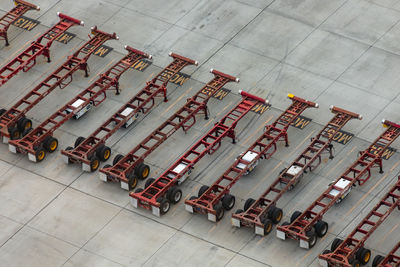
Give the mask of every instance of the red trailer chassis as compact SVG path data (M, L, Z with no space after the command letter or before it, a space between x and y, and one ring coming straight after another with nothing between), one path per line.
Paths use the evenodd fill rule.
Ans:
M50 63L50 47L55 40L68 29L73 26L85 24L81 21L58 12L57 14L61 20L43 34L35 41L30 44L26 49L13 59L0 69L0 87L4 84L17 74L18 72L22 70L25 72L29 71L36 63L36 58L41 55L45 55ZM46 44L41 44L44 39L48 40Z
M377 255L374 259L372 266L373 267L399 267L400 265L400 241L389 253L386 257L379 255Z
M67 60L52 73L8 110L8 111L4 109L0 110L0 134L3 138L3 142L7 143L9 139L17 139L24 135L31 130L32 125L32 121L26 118L25 114L37 104L57 87L64 88L72 82L72 77L73 73L80 69L85 71L85 78L88 74L87 61L94 51L102 45L105 41L112 39L118 39L115 33L111 34L103 32L97 29L97 27L93 27L91 31L93 35L90 40L83 45L73 54L69 56Z
M347 237L343 240L336 238L333 242L330 250L325 250L319 257L319 263L323 266L327 267L330 266L334 267L335 266L347 267L363 265L367 264L371 257L371 250L364 248L364 245L367 240L379 226L391 213L396 207L400 210L400 175L397 182L385 195L380 201L367 215ZM377 263L383 258L377 257L374 261L374 266L377 266Z
M321 154L325 151L329 151L331 159L333 156L331 143L336 135L348 121L354 118L362 119L360 115L332 106L330 109L335 115L319 133L312 140L310 144L287 168L283 169L279 176L257 200L250 198L245 202L245 206L243 210L237 210L232 216L232 225L239 227L244 226L251 227L255 227L255 233L263 236L272 230L272 225L279 223L282 217L282 209L275 206L277 202L285 192L292 189L309 169L311 171L318 167L321 162ZM313 165L317 160L319 161Z
M94 106L100 105L106 98L106 91L114 88L117 95L119 92L119 80L121 75L140 60L146 58L151 58L151 56L141 51L126 46L125 48L129 53L117 62L108 70L104 73L86 89L80 93L57 111L37 127L24 136L22 139L9 141L9 150L14 153L28 153L29 160L36 162L42 161L45 157L46 151L52 153L58 148L58 140L52 136L54 131L60 127L71 118L79 119L82 116ZM99 165L99 158L95 157L91 162L92 168L97 169ZM102 150L101 157L103 158L110 153L108 150Z
M198 197L194 196L184 202L186 210L192 213L197 212L197 213L208 214L208 220L215 222L223 217L222 216L216 217L217 213L214 207L219 207L221 202L223 207L226 211L232 209L235 203L235 197L230 194L230 188L243 176L251 172L259 163L260 159L269 159L277 151L277 141L285 141L287 147L288 144L287 130L293 121L306 109L310 107L319 107L316 103L302 99L291 94L287 96L292 100L292 104L270 125L267 125L264 132L247 150L241 154L222 176L217 179L210 187L204 185L199 189Z
M280 226L277 227L277 237L284 240L288 237L296 240L300 240L300 247L308 249L313 247L317 241L317 236L322 237L328 232L328 223L322 220L323 216L335 203L339 203L350 193L351 189L357 182L361 187L371 176L371 169L375 166L380 167L380 173L383 173L382 164L382 153L400 136L400 125L394 123L386 120L382 122L387 128L385 132L380 135L368 148L360 153L360 157L335 181L303 212L295 211L291 217L291 222L285 222Z
M120 181L122 189L131 190L136 186L138 179L143 179L147 178L150 172L150 167L144 163L144 159L174 133L181 128L186 132L196 123L196 114L203 113L208 120L207 107L208 100L226 84L232 81L239 82L239 79L215 70L211 70L215 77L210 81L192 97L176 112L148 136L143 140L125 156L119 155L115 156L113 166L107 165L100 169L100 179L104 181L112 180L117 182Z
M0 40L5 40L5 45L8 46L9 42L7 33L9 26L13 23L20 17L30 10L40 10L40 7L22 0L14 0L15 7L9 11L4 15L0 18Z
M75 143L75 147L70 147L60 152L65 156L64 158L67 163L80 162L84 171L94 171L98 168L93 169L93 162L99 158L105 161L110 157L111 153L108 153L106 158L96 155L106 150L111 151L109 147L105 146L106 140L112 136L116 131L122 127L127 128L137 120L140 114L146 114L155 106L155 97L163 96L166 103L167 99L166 94L168 83L172 77L180 71L186 66L194 64L197 65L197 61L172 53L169 54L174 60L157 75L140 91L89 136L88 138L78 137Z
M230 137L235 144L235 128L240 119L244 117L256 104L265 103L269 103L264 99L260 98L243 91L239 91L243 98L238 104L217 123L216 123L212 129L199 140L173 164L158 178L152 183L147 185L144 189L140 188L130 193L132 205L137 208L139 206L152 211L153 215L159 216L168 212L171 203L175 204L179 202L182 196L182 192L178 186L186 180L189 176L196 163L207 154L211 154L220 148L223 137ZM218 214L224 211L221 205L216 208Z

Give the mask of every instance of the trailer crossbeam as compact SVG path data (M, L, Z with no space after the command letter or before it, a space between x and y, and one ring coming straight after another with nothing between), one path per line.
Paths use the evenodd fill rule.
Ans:
M242 153L228 169L209 187L204 192L204 189L200 189L198 197L193 196L188 200L185 201L185 207L187 211L205 214L208 214L208 219L215 222L222 217L216 217L217 213L215 209L222 200L223 207L227 210L233 208L235 201L234 196L230 194L230 188L243 176L251 172L257 166L260 159L269 159L277 151L277 141L283 140L288 146L287 130L292 122L305 110L310 107L318 107L318 104L289 94L292 103L271 125L267 125L263 133L246 151Z
M8 35L7 33L9 26L28 11L31 10L40 10L40 7L25 1L21 0L14 0L15 7L9 11L0 18L0 40L4 40L5 41L5 45L8 46L9 44Z
M371 251L364 248L364 244L373 233L385 220L392 212L396 208L400 209L400 175L397 182L384 196L375 206L343 241L339 240L340 244L336 243L332 249L332 251L328 250L319 256L319 261L322 266L336 266L351 267L357 261L363 265L367 264L371 257ZM400 262L400 258L398 258L398 262ZM388 264L382 262L380 264Z
M313 247L317 240L317 236L323 237L327 232L328 228L328 224L322 220L325 213L336 203L340 203L350 192L352 187L358 185L363 185L371 176L371 168L379 166L381 174L383 172L382 165L382 157L383 153L400 135L400 125L384 120L383 125L387 127L386 131L379 136L367 149L361 152L359 157L342 175L329 185L329 187L303 212L295 212L292 216L292 222L283 224L277 227L277 237L284 240L288 237L296 240L300 240L300 247L308 249Z
M143 179L147 178L150 170L149 166L143 163L145 158L149 155L172 135L181 128L186 132L196 123L196 115L202 113L208 118L207 104L209 99L225 85L229 82L234 81L238 82L239 79L215 70L211 70L215 77L210 81L184 104L181 108L170 117L142 141L125 156L116 156L114 166L107 165L100 170L100 179L104 181L110 180L120 182L123 189L132 190L137 183L137 178Z
M111 34L98 30L97 27L93 27L91 31L93 35L90 40L80 47L78 50L68 57L66 61L51 74L29 92L8 110L4 110L0 114L0 134L3 138L3 143L8 143L9 139L14 140L19 138L31 130L32 123L29 119L25 118L25 114L36 105L57 87L64 88L71 83L73 73L80 69L85 71L85 76L88 76L87 60L102 44L111 39L118 39L115 33Z
M276 204L283 194L294 187L302 177L307 170L313 171L321 162L321 154L325 151L329 151L331 159L333 158L331 142L332 142L336 133L340 131L348 121L354 118L362 119L360 115L335 107L331 106L331 110L335 115L325 126L312 140L310 144L287 168L283 169L278 177L257 200L249 199L247 203L254 202L248 207L246 206L243 210L239 210L232 215L232 225L237 227L246 226L255 228L255 233L263 236L272 230L272 224L278 224L282 217L282 210L276 207Z
M194 64L197 65L197 62L188 58L173 53L169 53L173 60L173 61L149 82L147 82L146 86L133 97L113 115L99 127L87 138L82 141L75 147L70 147L69 148L60 152L65 156L65 161L68 163L78 162L82 163L82 169L86 171L94 171L97 169L93 169L93 161L100 159L106 160L112 155L108 153L106 158L99 156L96 158L96 151L98 151L106 149L110 151L109 147L105 146L106 140L112 136L116 131L122 127L128 127L137 120L140 115L148 113L155 105L155 98L160 96L164 97L164 101L167 101L166 92L168 84L171 78L186 66Z
M60 127L72 117L78 119L86 113L91 107L100 105L106 98L106 91L114 88L117 94L119 91L119 80L121 75L140 60L146 58L151 58L151 56L143 52L136 50L128 49L128 54L116 63L108 70L104 73L86 89L84 90L58 110L37 127L27 134L21 139L9 141L9 150L14 153L27 153L31 161L38 162L43 160L46 153L46 151L52 153L58 148L58 140L52 136L54 131ZM92 163L95 167L99 167L99 158Z
M28 47L22 52L0 69L0 87L22 70L25 72L29 71L36 63L36 59L41 55L45 56L50 63L50 48L53 42L66 31L72 26L81 25L85 24L81 21L58 12L57 14L60 19L58 23L53 26L43 34L35 41L31 43L29 47Z
M231 137L234 144L235 142L235 134L234 130L237 124L256 104L267 103L267 101L263 99L245 92L241 91L242 99L239 103L218 122L213 127L173 164L158 178L144 189L139 188L134 192L130 193L132 205L137 208L139 206L151 210L154 215L159 216L166 213L169 209L171 202L175 203L179 202L182 196L182 191L177 187L188 178L196 163L202 159L205 155L214 153L221 145L222 140L226 137Z

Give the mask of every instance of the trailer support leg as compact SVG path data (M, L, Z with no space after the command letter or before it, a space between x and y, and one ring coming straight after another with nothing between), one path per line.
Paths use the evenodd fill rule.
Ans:
M382 161L380 158L378 162L380 170L379 172L380 174L384 173L383 168Z
M289 145L288 136L286 132L285 133L284 135L285 139L285 147L289 147Z
M165 86L163 86L163 92L164 98L164 102L168 102L167 95L167 91Z
M334 158L333 153L333 145L331 144L330 143L328 147L329 151L329 155L330 153L329 159L333 159Z
M208 110L207 105L204 105L204 108L205 120L208 120L209 118L208 114Z

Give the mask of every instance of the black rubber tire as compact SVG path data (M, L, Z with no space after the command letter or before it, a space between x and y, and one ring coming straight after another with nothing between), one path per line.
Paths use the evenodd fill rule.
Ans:
M333 252L338 248L343 241L343 240L339 238L335 238L332 243L331 246L330 250Z
M108 146L102 145L96 149L96 154L99 160L101 160L103 162L107 161L111 156L111 150Z
M69 146L65 148L65 151L72 151L74 148L70 146ZM70 158L68 158L68 164L71 164L72 162Z
M292 223L303 213L300 211L294 211L291 216L290 221L290 223Z
M253 198L249 198L245 201L244 206L244 211L247 211L255 201Z
M201 186L198 192L198 196L199 198L202 194L203 196L203 193L207 191L209 187L210 186L204 185L202 186Z
M363 247L361 247L356 253L356 258L362 265L366 265L369 261L371 257L371 252L370 250Z
M314 230L311 230L306 232L306 235L309 239L309 249L310 249L315 246L315 245L317 241L317 236Z
M315 227L315 231L318 237L323 238L321 237L325 236L328 231L328 229L329 227L327 222L320 220L322 221L319 221L315 224L314 229Z
M262 222L264 226L264 235L267 235L272 231L273 227L273 223L271 219L267 218L266 219L262 221Z
M328 249L327 249L323 251L321 255L328 254L332 252Z
M372 263L372 267L378 267L378 266L385 258L384 256L380 255L376 255L374 258L374 259Z
M0 116L1 116L5 113L6 113L7 110L3 108L1 109L0 110Z
M217 222L221 220L223 218L224 214L224 209L221 203L218 204L214 206L214 210L216 211L216 220Z
M16 140L21 138L21 134L20 130L16 127L9 129L10 140Z
M22 137L23 137L29 134L33 129L31 126L30 128L24 129L22 133Z
M31 128L32 128L32 121L29 119L25 117L20 118L17 122L17 126L21 133L22 132L26 129Z
M46 155L46 152L44 148L40 147L36 149L35 152L36 162L40 162L43 161Z
M178 186L173 186L168 190L167 195L168 200L173 204L174 204L178 203L181 199L182 197L182 193L181 189L178 188Z
M271 220L274 224L276 224L280 223L280 222L283 217L283 213L282 209L275 207L273 207L270 212L269 215L271 216L269 216Z
M124 156L122 154L118 154L114 157L113 162L113 164L111 165L115 166Z
M357 260L355 260L352 262L352 266L355 267L361 267L361 263Z
M56 151L58 147L58 140L55 138L51 136L47 136L44 140L43 143L43 147L50 153L52 153Z
M135 167L135 173L138 178L138 179L142 180L147 178L149 176L150 172L150 167L147 165L143 163L141 163Z
M85 140L85 138L81 136L79 136L75 141L74 146L75 148Z
M190 200L194 200L198 198L197 196L192 196L188 199Z
M282 223L281 226L285 226L290 225L290 222L286 221Z
M99 159L96 155L94 156L90 159L90 170L91 172L95 172L99 167L100 165L100 161Z
M222 199L222 206L223 206L225 210L230 210L234 207L235 203L235 198L234 196L230 194L226 194Z
M166 198L162 198L164 197L157 199L157 202L161 203L160 204L160 213L161 215L165 214L169 211L170 207L170 201Z
M139 193L144 191L144 189L142 188L138 188L133 192L135 193Z
M155 178L148 178L145 183L145 187L143 188L146 188L150 186L155 180Z
M238 209L233 213L238 214L244 212L244 210L242 209Z
M127 178L128 178L128 190L131 191L137 186L138 180L134 173L132 172L133 173L129 174Z

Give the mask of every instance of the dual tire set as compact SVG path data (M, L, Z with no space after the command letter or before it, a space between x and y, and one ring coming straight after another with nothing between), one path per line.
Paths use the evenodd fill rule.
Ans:
M363 247L360 247L355 254L353 259L348 262L351 264L355 267L359 267L368 263L371 258L371 252L370 250ZM338 238L335 238L332 243L331 245L331 249L330 250L326 250L321 254L327 254L332 252L336 250L343 242L343 240ZM379 255L374 258L372 265L372 267L377 267L380 262L385 258Z

